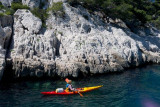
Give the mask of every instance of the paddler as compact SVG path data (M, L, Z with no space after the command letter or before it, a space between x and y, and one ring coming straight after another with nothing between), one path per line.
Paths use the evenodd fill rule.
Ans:
M74 91L78 91L74 88L73 87L71 83L73 82L67 78L64 80L67 82L66 86L66 90L65 91L69 92L72 91L70 92Z

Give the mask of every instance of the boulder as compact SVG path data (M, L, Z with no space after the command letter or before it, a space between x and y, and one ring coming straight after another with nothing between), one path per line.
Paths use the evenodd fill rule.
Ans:
M20 9L16 11L14 15L15 16L15 20L19 20L15 22L19 22L16 24L15 28L18 28L16 26L19 26L19 24L24 27L24 29L30 32L31 33L38 33L41 28L42 24L41 20L33 15L29 10L22 9L21 11Z

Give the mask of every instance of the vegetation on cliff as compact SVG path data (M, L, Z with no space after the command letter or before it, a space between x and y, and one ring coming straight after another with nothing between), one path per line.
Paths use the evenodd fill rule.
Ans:
M77 6L75 5L80 4L82 5L90 11L90 12L97 11L97 10L106 13L104 14L114 19L115 18L119 18L121 19L128 24L134 23L136 21L140 21L142 25L149 22L156 26L156 27L160 29L160 1L158 0L153 1L151 0L68 0L68 2L73 6Z
M64 14L63 7L63 2L61 2L53 3L51 7L47 9L43 9L44 4L42 1L41 3L39 7L40 8L34 8L32 9L27 6L28 5L23 5L22 3L18 1L19 2L13 2L12 1L11 6L12 7L8 8L2 5L1 1L0 4L0 10L4 10L4 12L0 13L0 16L9 15L13 15L15 12L16 11L19 9L26 9L31 10L31 11L35 16L40 18L42 21L42 26L45 27L46 27L45 21L46 21L49 15L49 11L50 11L56 15L61 16L65 15Z
M28 9L30 8L26 5L24 5L20 2L12 2L11 6L11 10L12 9L15 11L19 9Z
M41 4L39 8L37 8L31 9L31 11L35 16L39 17L42 21L42 25L43 27L47 27L45 23L49 15L49 11L50 11L56 15L61 16L65 15L64 14L63 7L63 2L56 2L58 3L53 3L51 7L46 9L43 9L43 7L44 3L43 5Z
M64 2L56 2L58 3L53 3L51 7L46 10L49 11L53 12L56 16L60 16L63 17L64 16L63 3Z
M0 15L0 16L7 15L13 15L14 14L16 10L21 9L28 9L30 8L26 5L24 5L20 2L13 2L12 1L11 6L12 7L8 8L2 5L1 1L0 3L0 10L3 10L5 12L1 12Z
M117 18L122 20L129 26L135 24L135 22L140 22L139 26L140 25L142 25L142 26L147 23L150 23L159 29L160 29L160 1L158 0L116 0L68 0L67 2L71 4L73 6L81 5L86 8L87 8L89 12L99 11L104 13L104 18L108 17L108 16L112 18L112 19L116 19ZM56 16L60 16L63 17L64 15L63 6L63 2L61 2L53 3L52 6L47 9L44 9L45 4L43 1L38 8L31 9L26 5L24 5L20 2L12 2L11 7L11 8L4 7L0 1L0 10L4 10L4 12L2 12L1 11L0 16L7 15L12 15L18 9L29 9L33 12L32 13L41 19L44 24L45 22L45 21L48 17L48 11L52 11Z

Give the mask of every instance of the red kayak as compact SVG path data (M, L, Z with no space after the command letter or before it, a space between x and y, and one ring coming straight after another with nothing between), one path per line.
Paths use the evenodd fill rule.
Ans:
M99 88L103 86L101 84L100 86L88 87L81 88L77 88L78 91L70 92L66 92L65 90L62 92L51 91L49 92L41 92L41 94L46 95L67 95L78 94L78 92L82 93L87 92L98 89Z

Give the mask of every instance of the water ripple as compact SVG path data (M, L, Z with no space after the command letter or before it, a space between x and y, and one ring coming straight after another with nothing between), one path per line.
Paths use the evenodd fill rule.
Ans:
M74 81L73 80L73 85L76 87L91 86L100 85L104 85L103 87L98 90L86 93L83 93L84 97L80 97L79 95L61 96L56 95L54 96L44 96L40 94L40 92L45 91L50 91L60 87L65 87L65 83L63 80L53 81L49 80L36 82L31 81L23 82L10 83L6 84L1 84L0 87L0 107L14 107L12 106L21 107L75 107L81 107L79 106L86 107L148 107L150 106L155 107L159 107L160 103L160 66L158 65L154 65L152 66L148 66L143 68L128 70L126 72L118 74L114 74L98 76L88 77L90 78L85 78Z

